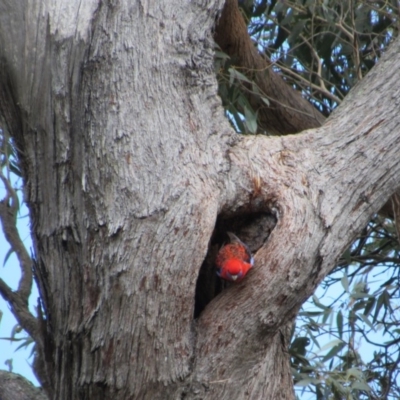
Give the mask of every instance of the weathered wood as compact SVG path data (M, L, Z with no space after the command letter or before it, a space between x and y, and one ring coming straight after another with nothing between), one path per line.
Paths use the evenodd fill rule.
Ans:
M9 84L12 92L8 125L22 128L13 132L23 163L37 262L35 269L46 313L40 368L48 395L55 399L92 398L135 399L197 398L208 399L294 399L287 354L287 329L302 303L333 266L341 251L400 184L398 156L400 147L398 104L400 75L398 40L381 62L356 89L323 127L297 136L240 138L231 130L220 105L213 68L213 45L210 32L222 1L114 2L58 2L51 0L18 4L2 0L0 4L0 49L6 73L0 73L0 85ZM193 317L196 282L217 218L268 211L275 212L279 220L267 243L257 252L255 267L241 283L228 289L211 302L196 321Z
M239 376L246 376L246 371L262 363L263 354L259 348L267 348L282 325L291 321L306 298L312 294L318 284L335 267L335 262L358 232L364 227L372 215L380 209L400 183L398 154L400 143L400 116L398 112L400 93L400 72L396 66L399 61L400 40L397 40L374 70L352 91L323 127L296 135L290 135L279 138L247 137L234 147L230 153L232 169L226 179L227 195L223 210L233 212L255 192L254 176L261 178L258 204L266 204L278 211L278 223L265 246L256 254L254 270L249 273L246 281L230 289L210 303L199 319L198 363L196 370L200 381L211 375L214 379L229 382L207 398L237 397L247 398L246 386L238 388L234 383ZM267 398L283 398L278 390ZM254 398L263 398L261 389ZM246 363L237 362L246 358Z
M45 400L48 399L41 389L34 386L21 375L5 371L0 370L0 400Z

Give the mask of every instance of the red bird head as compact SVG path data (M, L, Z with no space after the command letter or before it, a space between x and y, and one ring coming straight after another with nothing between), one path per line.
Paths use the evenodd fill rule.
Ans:
M242 280L249 270L253 267L254 260L247 245L240 240L237 236L230 232L228 232L231 242L221 248L217 255L215 263L217 268L217 274L222 278L229 281L238 282Z

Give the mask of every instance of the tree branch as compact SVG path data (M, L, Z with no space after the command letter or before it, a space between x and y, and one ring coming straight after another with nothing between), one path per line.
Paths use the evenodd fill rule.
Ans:
M350 242L400 185L400 163L398 157L400 150L400 116L397 103L388 99L398 98L400 71L396 66L399 62L400 42L398 38L380 62L348 96L323 127L297 135L285 136L279 138L260 136L243 138L231 151L231 170L227 178L226 201L222 212L234 213L250 202L253 208L274 207L278 210L278 223L267 242L255 255L255 266L244 281L230 288L210 303L199 318L197 351L198 359L197 372L203 376L209 374L217 379L224 379L233 374L233 370L216 369L224 359L224 365L240 365L237 359L253 360L249 367L260 361L260 347L268 347L278 328L293 318L304 301L335 265L336 260ZM256 193L253 183L254 169L262 179ZM383 103L377 93L384 93L388 101ZM236 182L236 190L232 190L232 182Z
M0 220L2 225L4 236L17 256L21 270L21 276L16 293L0 278L0 294L10 305L13 313L23 328L37 341L37 332L38 326L36 320L30 312L28 307L28 303L33 281L32 265L32 261L19 235L16 225L17 215L19 207L19 201L16 193L9 180L4 174L2 169L0 169L0 178L4 185L6 190L6 196L0 202ZM2 152L6 160L6 165L8 162L7 154L5 148L8 144L6 138L3 137Z
M280 135L298 132L307 129L319 127L326 118L298 92L290 86L276 73L272 69L272 63L261 56L254 45L249 36L245 22L239 9L237 0L227 0L220 18L216 27L215 40L224 52L230 56L235 66L239 67L241 71L256 83L264 97L271 99L269 107L261 100L259 95L248 94L248 99L254 110L258 111L260 127L268 132Z
M17 292L13 292L9 286L0 277L0 293L4 299L10 306L12 312L17 319L20 324L33 338L36 342L38 339L38 327L37 320L30 312L26 300L21 297Z
M234 61L235 66L256 83L264 98L268 98L271 104L268 108L258 94L253 95L250 87L245 93L254 110L259 112L259 126L269 132L280 135L300 132L307 129L317 128L324 123L325 117L310 104L308 100L302 97L300 92L294 89L283 80L281 76L272 70L272 63L259 54L250 37L244 20L239 8L237 0L227 0L216 28L214 38L223 51L229 55ZM386 217L394 218L392 202L390 198L378 213ZM340 24L336 25L348 35L345 27ZM324 94L334 100L331 94L324 92ZM353 40L353 35L349 35L350 39ZM287 68L286 72L293 73ZM322 91L319 86L317 90ZM341 102L336 98L337 103Z
M0 178L5 186L7 193L6 197L0 202L0 219L2 223L3 231L6 239L17 256L21 269L21 278L19 284L17 293L28 301L31 292L33 279L32 268L32 261L20 237L16 226L16 222L19 205L19 201L16 193L9 181L0 169Z

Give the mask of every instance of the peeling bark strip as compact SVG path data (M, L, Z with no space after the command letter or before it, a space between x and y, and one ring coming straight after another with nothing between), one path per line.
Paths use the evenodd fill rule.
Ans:
M21 131L12 131L23 161L37 260L36 272L46 312L44 335L53 339L43 353L46 376L40 376L50 398L63 400L103 398L124 399L294 399L286 346L290 325L298 309L332 267L345 246L400 185L400 116L398 112L400 41L396 41L379 64L349 96L323 127L294 136L239 138L229 126L220 107L213 70L213 44L210 31L223 1L94 2L82 2L27 1L22 5L0 0L0 50L12 84L0 74L0 85L10 84L14 108L18 109L8 126L22 126ZM243 281L228 289L210 303L195 322L193 316L196 281L218 217L272 211L277 210L278 222L266 244L256 254L254 267Z

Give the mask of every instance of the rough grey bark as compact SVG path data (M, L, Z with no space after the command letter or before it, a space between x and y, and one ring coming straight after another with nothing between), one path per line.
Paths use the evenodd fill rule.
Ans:
M43 392L43 390L32 385L32 383L26 380L23 376L9 372L0 370L0 399L3 400L46 400L47 396Z
M21 375L0 370L0 399L3 400L46 400L46 396L41 389L34 386Z
M356 88L323 127L298 135L279 138L257 137L238 138L222 115L214 74L211 29L223 1L86 2L15 2L0 0L0 44L2 64L0 78L2 114L17 143L24 169L37 259L35 269L44 305L45 319L39 324L41 337L36 370L50 398L187 399L294 399L287 353L288 329L300 306L329 271L345 246L400 185L399 82L399 41L395 42L378 67ZM268 242L257 252L255 267L244 281L225 291L207 306L198 319L193 319L196 280L218 216L232 216L273 210L279 220Z

